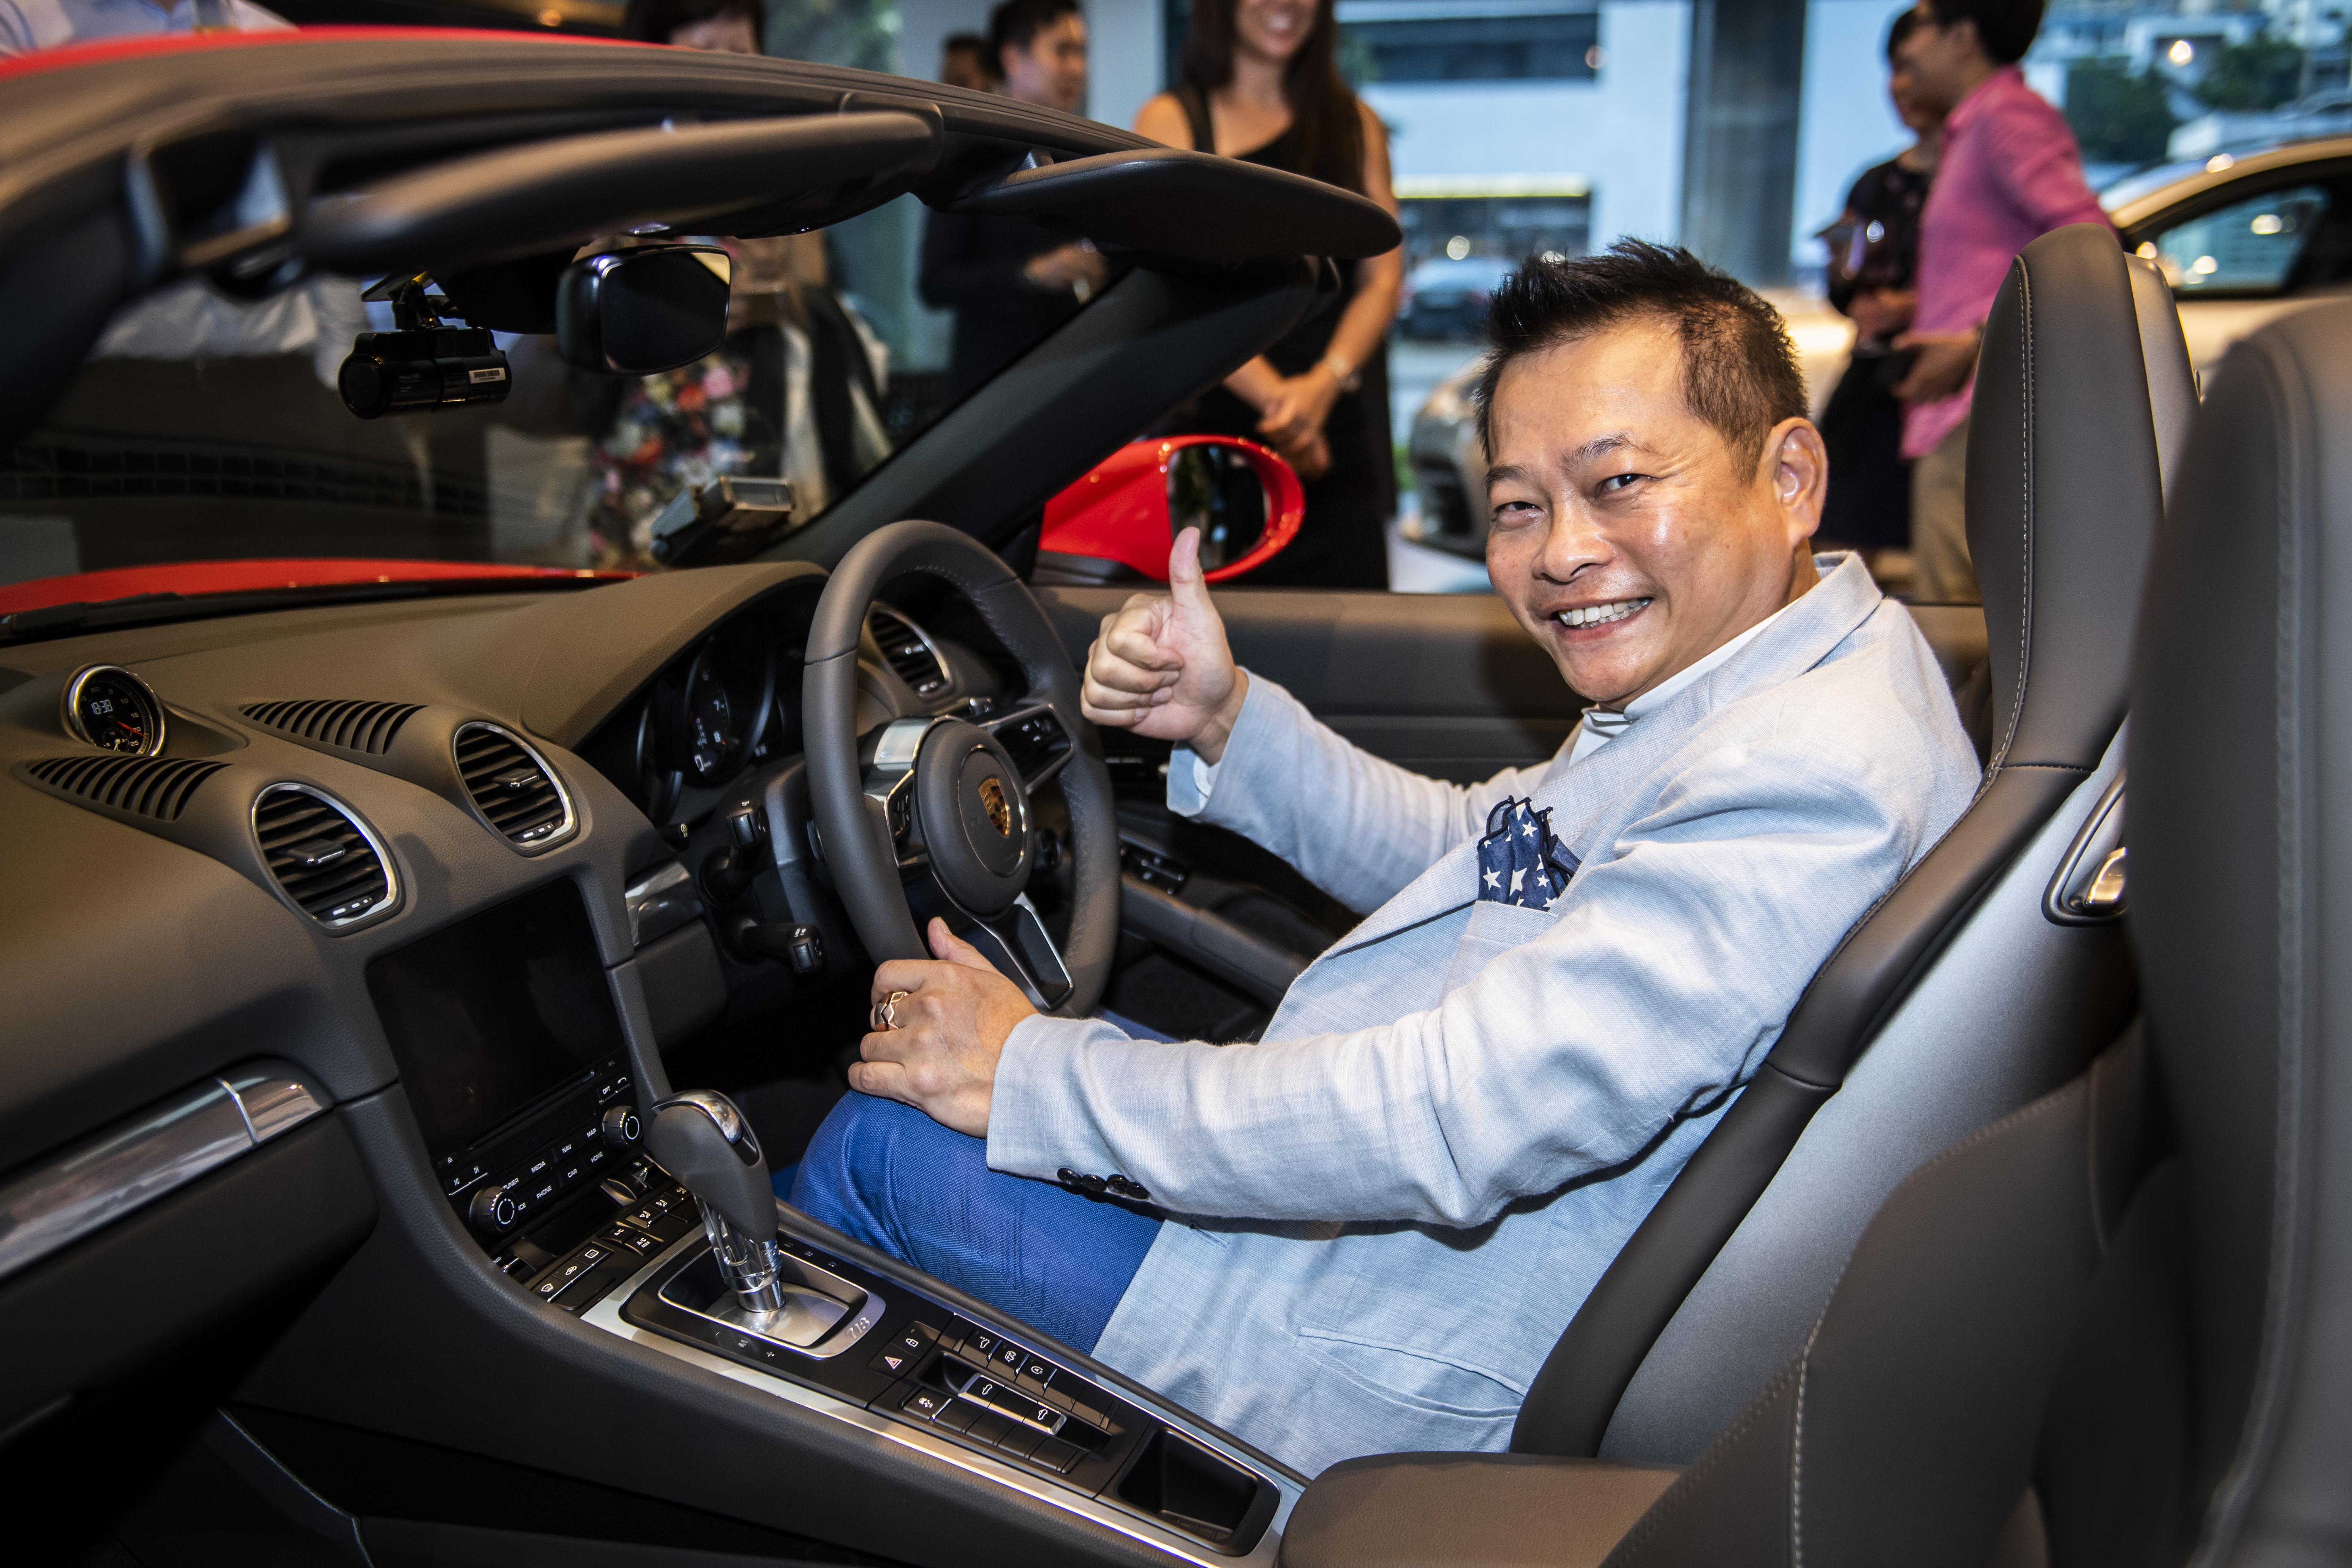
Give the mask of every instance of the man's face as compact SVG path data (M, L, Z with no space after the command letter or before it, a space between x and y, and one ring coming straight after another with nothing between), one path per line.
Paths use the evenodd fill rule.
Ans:
M1916 102L1923 111L1937 118L1950 113L1971 85L1969 67L1981 58L1974 21L1963 19L1948 27L1940 26L1924 3L1916 12L1919 23L1894 51L1897 79L1906 80Z
M705 51L755 55L761 53L751 16L744 11L730 11L672 29L669 41L673 46Z
M1084 100L1087 83L1087 37L1085 25L1078 14L1068 13L1034 33L1027 46L1009 45L1001 51L1005 93L1016 100L1067 111L1076 111Z
M1489 574L1496 590L1578 693L1613 709L1646 692L1798 597L1816 581L1804 545L1818 523L1827 466L1818 432L1804 419L1786 419L1769 435L1762 458L1752 466L1684 403L1680 336L1670 321L1637 320L1512 361L1503 372L1491 408Z

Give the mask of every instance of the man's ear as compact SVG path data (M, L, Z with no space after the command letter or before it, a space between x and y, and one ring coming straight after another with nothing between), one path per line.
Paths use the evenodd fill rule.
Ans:
M1762 477L1785 521L1791 547L1814 534L1825 500L1829 477L1826 449L1820 433L1808 418L1790 418L1775 426L1766 440Z

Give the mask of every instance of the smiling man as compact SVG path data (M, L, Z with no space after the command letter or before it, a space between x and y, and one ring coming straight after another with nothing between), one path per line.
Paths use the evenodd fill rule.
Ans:
M1490 573L1496 590L1591 709L1560 755L1466 788L1409 773L1340 740L1274 684L1236 668L1187 536L1171 557L1171 595L1139 595L1106 622L1085 672L1088 717L1175 742L1171 807L1255 838L1369 918L1306 971L1256 1044L1139 1043L1108 1023L1048 1019L936 923L931 961L881 965L878 1016L847 1099L811 1146L793 1200L825 1220L1043 1327L1308 1473L1366 1452L1506 1447L1520 1399L1579 1304L1769 1050L1804 986L1846 931L1958 816L1979 775L1933 655L1854 558L1811 555L1827 468L1783 323L1764 300L1681 251L1624 241L1601 257L1525 267L1496 297L1480 407L1490 465Z

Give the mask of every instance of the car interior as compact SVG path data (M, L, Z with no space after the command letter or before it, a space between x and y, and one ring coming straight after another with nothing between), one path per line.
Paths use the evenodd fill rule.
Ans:
M2347 874L2325 831L2335 784L2347 481L2328 437L2352 407L2352 305L2325 305L2254 334L2200 390L2164 272L2094 228L2059 229L2018 257L1985 332L1968 510L1984 605L1913 605L1986 770L1969 810L1823 963L1759 1070L1574 1317L1525 1399L1507 1453L1372 1455L1309 1477L1023 1321L816 1222L776 1195L856 1058L876 962L920 954L921 922L941 914L1047 1012L1114 1014L1179 1038L1257 1039L1293 979L1360 918L1256 846L1166 808L1169 747L1086 721L1076 672L1103 619L1139 585L1039 569L1048 499L1319 306L1340 263L1396 243L1385 212L1334 188L961 89L795 62L544 39L413 35L188 42L14 76L0 104L0 300L20 300L0 383L0 435L53 428L94 340L124 305L191 277L259 299L314 274L457 279L456 304L559 285L593 236L760 236L824 227L904 195L1087 237L1124 266L1097 299L828 505L740 560L674 570L79 601L0 616L0 854L12 872L0 994L0 1442L24 1562L89 1564L1404 1563L2145 1564L2352 1561L2352 1370L2343 1348L2352 1110L2326 931ZM1549 758L1584 706L1495 597L1247 587L1217 590L1236 657L1370 752L1457 782ZM980 766L1013 831L951 833Z

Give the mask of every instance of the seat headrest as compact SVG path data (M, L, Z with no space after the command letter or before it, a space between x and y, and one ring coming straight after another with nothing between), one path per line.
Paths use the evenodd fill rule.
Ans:
M1991 772L2015 765L2095 766L2125 713L2130 645L2152 535L2163 505L2154 406L2162 401L2172 426L2195 396L2180 401L2188 354L2143 352L2143 321L2129 268L2111 229L2088 223L2057 229L2034 241L2015 259L1986 323L1968 436L1966 527L1983 599L1991 681ZM2179 320L2150 311L2151 337L2179 342ZM2151 367L2165 383L2161 396L2151 396Z
M2352 965L2343 961L2352 921L2352 861L2341 851L2344 825L2352 819L2352 303L2326 303L2279 319L2231 348L2195 423L2148 574L2134 673L2129 753L2129 927L2139 959L2146 1022L2190 1174L2198 1389L2194 1496L2231 1477L2207 1530L2212 1561L2249 1561L2307 1519L2341 1516L2342 1457L2285 1412L2352 1409L2352 1368L2320 1347L2342 1331L2352 1270Z

